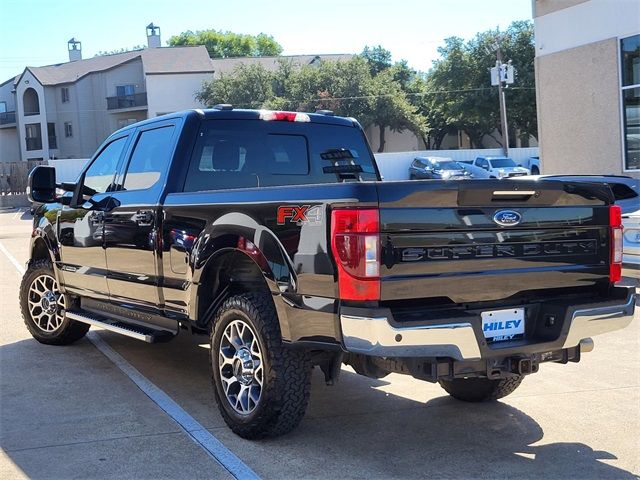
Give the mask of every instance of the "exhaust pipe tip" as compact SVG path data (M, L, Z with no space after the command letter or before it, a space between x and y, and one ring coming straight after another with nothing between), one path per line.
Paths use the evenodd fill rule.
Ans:
M592 338L586 338L581 340L579 344L580 348L580 353L586 353L591 352L594 348L594 342Z

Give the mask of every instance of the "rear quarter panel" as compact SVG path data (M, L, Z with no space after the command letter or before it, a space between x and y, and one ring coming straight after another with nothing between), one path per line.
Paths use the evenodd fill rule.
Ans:
M280 315L283 338L290 341L313 341L336 342L340 334L336 325L337 299L334 265L330 254L329 223L331 208L342 205L377 206L377 197L375 183L342 183L338 184L308 185L168 194L165 200L162 233L162 266L165 278L163 292L166 308L178 314L183 313L195 321L198 314L198 288L205 288L202 275L208 263L215 260L217 255L229 251L240 251L250 256L261 270L274 298ZM278 209L284 207L305 207L310 214L304 219L295 219L293 215L278 217ZM256 247L247 248L247 240Z

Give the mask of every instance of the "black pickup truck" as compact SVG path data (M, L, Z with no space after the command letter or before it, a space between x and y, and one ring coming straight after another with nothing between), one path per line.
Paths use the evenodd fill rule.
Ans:
M36 203L29 264L21 286L21 305L27 329L42 343L64 346L83 337L92 325L148 342L169 341L181 331L210 335L212 388L222 416L233 431L247 439L286 433L300 422L309 399L311 368L320 367L328 384L336 382L343 362L359 374L380 378L394 371L439 384L452 396L467 401L495 400L510 393L544 362L576 362L593 347L592 336L625 327L633 318L635 290L615 286L621 267L620 213L608 185L587 183L493 180L383 182L362 129L355 119L334 117L331 112L305 113L241 110L222 104L214 109L189 111L151 119L117 131L104 142L75 183L56 184L54 168L40 165L30 175L29 196Z

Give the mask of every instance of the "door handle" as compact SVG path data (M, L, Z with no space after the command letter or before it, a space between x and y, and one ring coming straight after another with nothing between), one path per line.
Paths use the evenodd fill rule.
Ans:
M137 225L142 226L149 226L153 224L153 212L148 210L140 210L134 214L134 220Z

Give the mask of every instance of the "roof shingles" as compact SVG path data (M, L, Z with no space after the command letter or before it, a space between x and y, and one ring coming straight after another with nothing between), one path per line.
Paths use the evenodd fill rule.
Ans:
M141 58L145 74L190 73L203 73L211 72L218 76L232 73L237 66L248 63L263 65L268 70L276 70L280 61L290 61L298 65L310 64L317 60L345 61L351 59L353 55L347 54L275 56L276 57L244 57L216 59L210 59L205 46L188 46L184 47L171 47L153 48L95 57L77 61L40 67L27 67L42 85L56 85L74 82L90 73L108 70L117 66ZM21 75L14 80L17 84Z
M170 47L147 49L109 55L105 55L77 61L54 65L39 67L27 67L42 85L54 85L74 82L90 73L104 71L138 58L142 60L144 70L146 74L163 73L180 73L213 72L210 58L204 45L193 47Z

